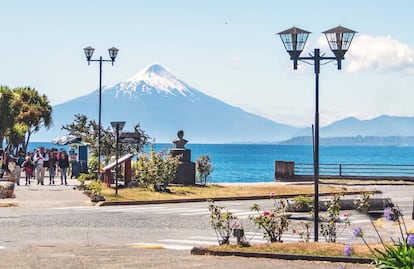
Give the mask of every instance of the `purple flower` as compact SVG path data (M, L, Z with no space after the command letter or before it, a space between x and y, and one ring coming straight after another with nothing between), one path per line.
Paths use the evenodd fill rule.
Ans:
M410 245L412 247L414 247L414 234L409 234L407 238L407 242L409 246Z
M384 217L389 221L394 220L394 213L391 207L388 207L384 209Z
M354 237L362 237L363 235L362 231L360 227L355 227L354 229L353 227L352 233Z
M346 269L345 265L339 265L341 266L337 269Z
M350 245L346 245L344 249L344 256L348 256L347 257L351 256L352 248L352 246Z

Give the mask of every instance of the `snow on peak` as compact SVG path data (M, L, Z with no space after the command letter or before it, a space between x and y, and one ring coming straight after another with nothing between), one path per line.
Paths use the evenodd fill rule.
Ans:
M129 92L131 94L136 91L140 89L144 93L150 94L154 90L158 92L158 93L163 92L175 95L177 92L182 95L187 96L187 94L191 92L188 86L173 75L169 69L158 63L154 63L147 66L142 69L137 73L133 76L126 80L120 83L120 87L119 90L125 93Z

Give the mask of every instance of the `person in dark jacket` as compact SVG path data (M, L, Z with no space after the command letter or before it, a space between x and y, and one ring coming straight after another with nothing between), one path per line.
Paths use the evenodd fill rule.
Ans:
M61 176L61 185L65 184L66 186L67 184L67 169L69 166L69 158L67 153L64 150L59 153L58 164L60 170Z

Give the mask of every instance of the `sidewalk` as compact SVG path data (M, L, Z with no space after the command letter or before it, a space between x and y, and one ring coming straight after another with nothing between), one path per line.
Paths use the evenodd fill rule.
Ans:
M15 184L14 198L0 199L0 207L15 206L22 208L42 208L63 207L67 207L91 205L90 198L85 195L75 187L79 185L78 179L67 179L68 185L61 185L59 177L55 178L55 185L49 185L49 179L45 177L45 185L37 185L36 180L32 179L30 185L24 185L24 179L21 180L20 185Z

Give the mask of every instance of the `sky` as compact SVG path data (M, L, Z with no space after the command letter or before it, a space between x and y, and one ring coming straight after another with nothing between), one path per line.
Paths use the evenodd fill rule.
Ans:
M203 92L227 103L275 121L300 127L308 127L313 124L315 107L315 74L311 65L300 62L298 70L293 70L293 65L277 33L294 26L312 32L302 55L306 56L318 47L327 57L332 55L322 31L341 25L358 32L351 45L339 70L334 62L325 62L321 69L319 81L319 105L321 127L350 116L362 119L370 119L383 114L397 116L414 116L414 34L412 30L414 4L412 0L389 1L383 0L316 1L302 0L293 1L259 0L213 0L205 1L183 0L87 0L0 0L0 25L1 41L0 84L11 87L30 86L47 95L52 106L90 93L99 87L99 65L95 62L88 66L83 50L87 45L95 48L94 59L99 58L109 59L107 49L114 46L120 50L114 66L109 63L103 63L103 85L111 85L127 79L149 64L160 63L172 71L176 77Z

